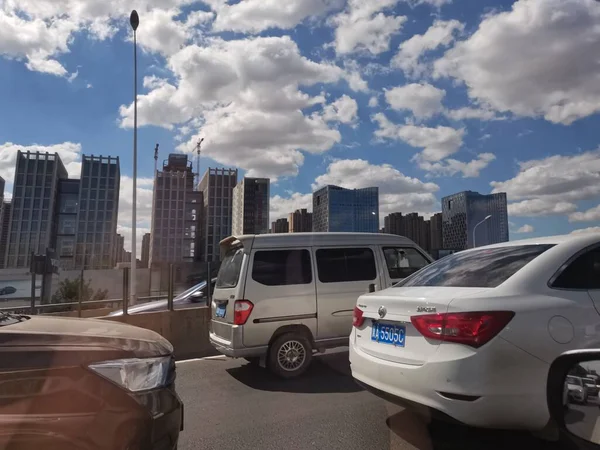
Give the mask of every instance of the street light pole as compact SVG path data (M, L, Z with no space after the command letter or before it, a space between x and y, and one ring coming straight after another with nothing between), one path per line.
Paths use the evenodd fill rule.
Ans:
M197 143L196 150L197 148L197 166L198 186L200 182L200 163L201 149L201 145L204 139L205 138L201 138ZM199 187L196 188L199 190Z
M476 231L477 227L492 217L492 215L487 215L486 217L474 226L473 231L473 248L477 247L476 246Z
M136 293L136 283L137 253L136 249L137 243L136 234L137 216L136 218L137 202L137 38L136 33L139 23L139 17L137 11L133 10L130 16L130 24L133 30L134 38L134 130L133 153L133 182L132 213L131 260L130 285L130 299L129 304L132 306L136 305L137 296Z

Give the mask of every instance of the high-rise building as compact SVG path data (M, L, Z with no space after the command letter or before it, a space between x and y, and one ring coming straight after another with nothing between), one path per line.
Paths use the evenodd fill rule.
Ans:
M435 213L430 219L430 250L433 251L443 249L442 224L442 213Z
M289 229L289 225L288 220L284 218L280 218L273 222L272 221L271 229L271 233L288 233Z
M16 165L9 230L9 237L8 250L5 257L5 267L14 268L28 268L30 264L30 258L32 251L38 254L45 253L47 248L55 248L57 223L56 204L59 180L68 179L67 172L58 154L18 151Z
M430 245L429 222L424 220L424 218L417 213L413 212L408 214L404 218L404 224L405 232L404 236L410 239L426 251L430 251Z
M390 214L384 218L384 232L390 234L405 236L406 232L405 226L404 217L401 212L395 212Z
M119 234L115 234L115 243L113 255L113 262L114 262L113 266L116 266L117 263L125 261L124 260L124 236L123 236Z
M293 233L296 232L312 232L312 224L313 214L308 212L307 213L307 209L301 209L289 214L288 223L289 221L289 232Z
M506 193L500 193L485 195L470 191L464 191L442 198L442 221L443 245L444 249L463 250L474 246L473 239L475 238L475 245L479 246L508 241L509 237ZM486 220L487 215L492 217Z
M57 241L56 248L60 263L61 268L67 270L76 269L75 258L74 260L78 227L78 221L81 181L76 179L64 179L59 181L58 188L57 211ZM79 246L80 254L83 254L88 249L86 245L85 224L82 224L81 242ZM78 269L84 268L84 260L80 257ZM93 254L93 247L90 247L88 257ZM92 224L89 229L95 228Z
M194 174L190 163L186 154L170 154L168 158L163 164L163 170L155 173L149 260L150 265L166 263L193 262L197 257L197 236L202 210L202 193L194 189Z
M147 268L149 265L150 243L151 235L150 233L145 233L143 236L142 240L141 253L141 261L142 267Z
M379 218L378 187L370 187L359 189L347 189L329 184L313 193L313 231L318 232L362 232L379 233Z
M4 267L5 260L8 243L9 229L11 214L11 202L3 202L1 223L0 244L0 269Z
M232 212L233 190L237 183L237 178L238 174L237 169L217 168L208 168L203 177L199 185L199 189L203 194L203 214L201 232L201 249L200 261L218 261L220 258L220 251L219 244L221 240L228 236L232 235Z
M244 177L233 189L232 220L232 234L235 235L268 233L269 229L270 180L267 178L252 178Z

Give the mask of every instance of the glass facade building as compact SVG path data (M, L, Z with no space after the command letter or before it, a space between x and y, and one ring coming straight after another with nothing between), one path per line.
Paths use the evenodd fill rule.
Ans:
M232 225L232 235L253 234L261 234L268 233L269 227L270 180L266 178L245 178L233 188Z
M210 261L220 261L220 251L219 244L221 240L228 236L232 235L233 190L237 183L238 172L237 169L217 168L208 168L203 177L199 185L199 189L203 194L203 201L204 207L203 212L200 250L201 250L200 260L205 262Z
M56 242L57 215L56 206L59 181L68 178L67 172L62 162L57 154L18 151L17 156L13 195L9 223L8 246L5 258L5 268L28 268L30 264L30 257L32 252L39 254L45 253L46 248L55 248Z
M480 246L509 241L507 205L506 193L500 193L485 195L470 191L464 191L442 198L442 225L443 245L444 249L463 250L474 246L473 240L475 231L476 246ZM474 230L476 225L485 219L488 214L492 216Z
M346 189L338 186L328 185L318 190L313 193L313 232L360 232L379 233L379 208L378 187L372 187L357 189Z

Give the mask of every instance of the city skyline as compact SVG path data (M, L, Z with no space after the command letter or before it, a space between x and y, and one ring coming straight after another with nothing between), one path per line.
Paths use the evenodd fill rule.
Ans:
M295 0L289 10L261 2L192 3L178 0L165 4L141 0L136 6L140 20L138 38L138 243L150 229L154 147L160 143L162 159L167 152L184 152L195 157L197 141L203 139L199 173L210 167L237 168L240 176L271 178L271 222L297 209L310 208L311 191L330 183L350 188L380 187L380 217L395 211L416 212L423 215L441 210L442 195L464 190L507 193L511 238L568 233L600 224L600 152L595 134L600 127L600 92L589 64L600 49L600 36L595 30L597 3L591 0L479 0L467 8L459 1L421 0L382 2ZM133 76L131 30L127 21L131 5L93 1L95 7L84 7L82 0L72 0L65 8L38 7L36 2L5 2L0 14L12 37L0 52L0 70L10 82L0 84L0 174L12 191L12 168L18 150L59 152L69 174L77 173L83 153L120 157L122 176L118 230L130 244L132 176ZM583 70L564 71L564 60ZM538 17L535 28L528 25L527 17ZM529 54L536 54L536 64L531 66Z

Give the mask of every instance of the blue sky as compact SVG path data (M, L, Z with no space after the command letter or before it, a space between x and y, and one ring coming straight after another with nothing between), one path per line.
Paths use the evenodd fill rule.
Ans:
M508 192L511 239L597 229L600 218L600 156L597 131L600 127L600 30L600 4L592 0L535 0L503 1L481 0L287 0L285 11L277 1L177 0L5 0L0 3L0 159L0 173L11 185L17 149L59 151L70 173L77 175L81 153L120 156L123 176L118 230L127 236L131 225L132 113L132 47L128 16L133 7L140 12L138 65L139 69L139 234L149 231L154 145L160 143L160 161L171 152L190 152L199 138L204 138L201 172L209 166L239 167L241 173L272 178L271 221L301 207L310 207L310 192L323 184L336 183L350 188L380 186L380 218L393 211L436 213L442 196L466 189L482 192Z

